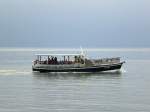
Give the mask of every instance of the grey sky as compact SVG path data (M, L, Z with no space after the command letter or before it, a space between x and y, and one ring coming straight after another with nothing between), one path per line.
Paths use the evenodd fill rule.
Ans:
M150 0L0 0L0 46L7 47L78 47L82 45L84 47L150 47Z

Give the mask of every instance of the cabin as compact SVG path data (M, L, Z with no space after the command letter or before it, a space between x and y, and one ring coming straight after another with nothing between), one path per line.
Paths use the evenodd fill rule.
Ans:
M43 67L47 67L45 66L50 67L53 69L55 68L72 67L81 67L85 66L85 56L80 54L36 54L36 60L34 62L34 66Z

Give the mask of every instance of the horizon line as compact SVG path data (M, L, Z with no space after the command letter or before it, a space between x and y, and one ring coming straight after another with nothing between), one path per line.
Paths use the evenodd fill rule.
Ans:
M50 47L42 47L44 48L40 47L0 47L0 51L79 51L81 50L80 47L78 48L73 47L75 48L67 48L69 47L65 48L67 47L62 48ZM83 47L81 48L85 51L119 51L117 52L121 51L119 52L124 51L137 51L135 52L141 51L145 51L143 52L147 51L150 51L150 47L140 48L136 47L138 48L126 48L128 47L120 48L93 48L95 47L87 48L83 48Z

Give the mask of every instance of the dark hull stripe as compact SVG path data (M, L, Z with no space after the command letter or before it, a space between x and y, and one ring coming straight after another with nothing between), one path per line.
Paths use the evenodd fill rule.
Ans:
M115 70L120 69L122 65L124 62L121 63L109 65L98 66L90 67L76 68L72 68L57 70L51 70L40 68L33 68L33 71L46 72L99 72L104 71Z

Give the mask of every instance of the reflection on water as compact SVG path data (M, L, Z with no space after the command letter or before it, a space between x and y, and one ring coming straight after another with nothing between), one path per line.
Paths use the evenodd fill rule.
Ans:
M58 72L52 73L48 73L50 72L44 73L36 72L32 72L33 76L37 78L42 78L57 79L64 79L62 78L67 79L71 78L76 79L84 79L92 77L99 78L108 78L106 79L112 78L110 79L115 78L120 78L122 73L121 71L113 71L113 72L111 71L109 72L103 72L89 73L56 73Z
M36 104L41 106L44 102L48 107L44 107L50 109L52 110L50 111L55 111L59 110L62 112L74 112L78 111L85 112L93 112L93 110L100 111L101 109L105 110L108 108L104 105L110 105L114 103L112 102L117 102L116 99L118 99L121 94L120 87L122 78L122 73L120 72L113 72L93 73L48 73L32 72L33 76L32 83L34 86L34 98L39 100L36 100ZM40 103L39 101L40 98Z

